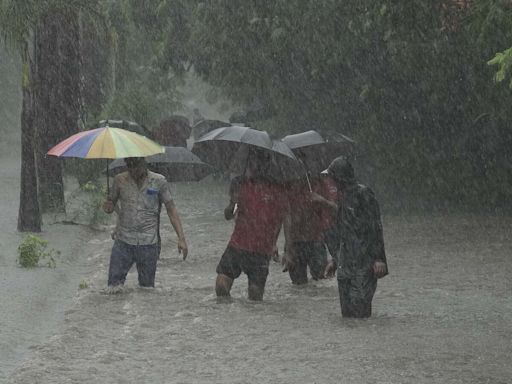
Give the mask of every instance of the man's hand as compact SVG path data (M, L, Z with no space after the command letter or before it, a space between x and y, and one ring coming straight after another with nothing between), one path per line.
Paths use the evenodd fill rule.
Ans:
M381 261L375 261L374 265L373 266L373 271L376 277L378 278L382 278L386 273L387 268L385 263Z
M325 267L324 277L326 278L330 278L334 277L336 273L337 267L333 260L331 258L327 264L326 269Z
M274 262L278 262L281 260L279 260L280 258L278 248L276 245L274 245L272 253L272 259Z
M281 260L281 263L283 267L283 272L285 272L293 270L295 266L294 256L292 252L286 247L285 248L284 254Z
M188 254L188 247L185 239L183 238L178 238L178 243L177 241L178 246L178 250L180 254L183 254L183 260L185 260Z
M237 211L237 204L233 202L229 202L231 203L226 207L224 211L224 215L226 220L230 220L234 218L235 218Z
M103 209L105 213L110 214L114 211L114 203L110 200L106 200L103 204Z

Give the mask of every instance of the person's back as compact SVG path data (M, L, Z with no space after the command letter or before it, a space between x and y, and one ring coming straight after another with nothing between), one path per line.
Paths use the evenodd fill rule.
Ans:
M324 243L324 233L326 229L325 213L326 209L322 203L313 200L313 193L327 198L327 192L324 184L320 178L313 178L310 184L303 180L297 181L292 184L289 191L290 207L290 217L289 242L288 248L286 251L286 270L288 270L292 283L297 284L306 284L308 280L307 270L309 266L311 277L316 280L324 278L324 271L327 264L327 254Z
M286 211L287 201L287 197L282 186L271 181L255 178L257 179L246 179L241 182L238 199L238 212L234 230L229 244L237 248L253 252L257 252L266 255L271 255L275 244L276 231L278 232Z
M293 241L318 241L322 240L323 228L322 207L318 204L312 201L310 196L311 192L315 192L323 195L322 186L318 181L312 181L312 191L310 191L308 185L302 182L292 186L289 192L289 196L291 208L290 213L291 224L290 231L290 239Z

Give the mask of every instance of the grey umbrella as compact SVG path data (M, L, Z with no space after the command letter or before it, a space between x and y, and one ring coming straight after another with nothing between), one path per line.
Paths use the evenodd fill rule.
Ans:
M196 140L215 129L228 126L232 124L218 120L205 119L198 122L193 126L192 131L193 136Z
M250 155L259 151L268 154L268 161L270 161L270 166L267 176L282 181L300 177L301 172L300 165L292 151L280 141L272 140L266 132L253 129L248 127L234 126L229 126L216 129L200 137L193 145L192 151L206 162L225 172L243 173Z
M327 168L333 159L341 155L347 155L351 154L355 145L354 141L346 136L337 134L334 140L330 140L324 139L317 131L311 130L301 133L285 136L282 140L304 164L308 171L316 174Z
M199 158L186 148L180 147L175 147L167 146L164 153L146 157L146 161L150 170L164 175L169 182L192 181L198 181L215 171L211 166L205 163ZM126 166L123 159L118 159L110 163L108 168L111 173L116 174L126 170Z

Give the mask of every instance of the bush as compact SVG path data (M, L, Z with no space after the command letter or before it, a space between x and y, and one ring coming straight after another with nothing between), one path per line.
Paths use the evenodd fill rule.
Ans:
M84 208L90 213L90 225L96 225L108 221L108 217L103 211L102 205L105 200L106 192L105 186L92 182L88 182L80 188L82 191L87 193L89 197L88 202L84 204Z
M103 170L105 170L107 165L108 165L108 161L104 159L91 160L77 159L71 158L73 159L66 159L65 164L65 169L66 173L70 175L75 176L80 186L82 186L89 182L97 182Z
M23 240L18 247L18 258L17 260L20 265L25 268L32 268L38 266L41 259L48 259L47 266L54 268L57 266L54 258L55 250L47 250L48 242L38 236L30 234L30 235L25 236Z

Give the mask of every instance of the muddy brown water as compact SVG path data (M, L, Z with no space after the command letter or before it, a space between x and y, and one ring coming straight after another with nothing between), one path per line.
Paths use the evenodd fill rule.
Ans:
M385 239L391 274L380 281L374 303L374 316L366 321L341 319L335 279L313 282L304 287L294 287L277 263L272 264L263 304L247 301L245 276L234 282L232 304L217 304L214 293L215 267L231 233L232 223L223 220L222 210L226 201L227 184L209 180L199 183L173 184L172 188L189 243L190 256L184 263L177 253L174 234L164 215L163 249L158 268L156 288L149 291L136 287L136 274L132 269L123 293L109 296L105 291L109 252L112 244L108 231L94 232L79 226L59 226L44 231L56 245L66 247L73 254L54 270L42 269L27 272L16 267L12 261L18 236L2 214L3 236L11 241L2 251L2 313L1 354L5 381L12 383L254 383L512 383L512 370L510 366L512 317L511 282L512 218L506 217L460 215L414 216L384 216ZM17 175L3 172L0 178L15 181ZM90 286L86 289L78 290L78 282L84 278Z

